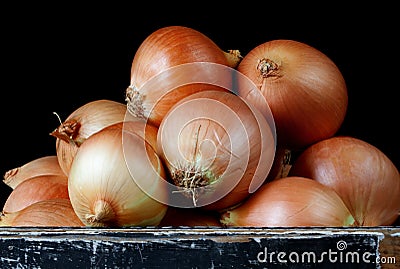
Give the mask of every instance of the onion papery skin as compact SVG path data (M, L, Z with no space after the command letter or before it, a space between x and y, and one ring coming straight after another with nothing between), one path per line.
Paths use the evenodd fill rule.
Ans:
M54 199L58 198L69 199L68 190L68 179L66 175L45 175L33 177L20 183L15 189L13 189L4 204L3 209L4 212L14 212L19 211L33 203L43 200Z
M68 187L71 202L78 216L86 226L101 227L149 226L158 225L165 214L168 206L151 197L163 197L167 200L168 194L163 184L165 173L163 166L154 150L155 146L151 144L138 133L130 132L129 124L139 124L145 130L144 121L133 121L131 122L118 123L107 127L89 137L80 147L75 157L69 174ZM137 184L137 179L148 186L145 193ZM132 130L139 129L135 126ZM128 163L134 167L128 167ZM157 128L151 130L157 131Z
M127 106L132 115L144 118L158 127L162 119L170 108L179 100L191 94L203 90L205 85L212 90L226 90L224 87L200 83L191 83L172 88L167 87L168 82L161 83L156 87L145 87L146 83L154 77L164 72L173 67L188 63L201 62L214 63L230 67L230 61L227 60L226 53L220 49L216 43L204 34L194 29L183 26L168 26L159 29L151 33L140 45L136 52L132 61L131 68L130 86L126 90L126 96ZM207 70L197 71L207 73Z
M273 162L275 151L275 140L271 129L263 115L253 112L244 100L231 92L215 91L201 91L185 98L178 102L165 116L159 127L157 145L157 151L168 170L171 182L178 187L175 193L188 197L186 202L175 199L180 202L172 205L178 207L199 207L206 210L220 211L233 206L245 199L253 192L252 186L261 184L265 181Z
M279 147L279 144L276 149L276 151L273 163L267 178L266 183L276 179L287 177L291 167L291 163L292 153L291 151L284 148Z
M348 103L348 96L347 87L343 76L336 64L326 55L308 44L293 40L278 39L265 42L255 47L246 54L238 65L237 70L253 81L266 99L274 116L277 132L278 142L283 148L300 150L318 141L331 137L336 134L343 122L347 111Z
M337 136L332 138L321 141L309 147L298 156L290 171L290 175L309 177L335 190L341 197L360 226L370 226L391 225L398 218L400 211L400 178L398 170L390 159L380 150L366 141L354 137L346 136Z
M0 226L21 227L84 227L84 225L77 216L71 204L69 199L50 199L39 201L30 205L19 211L10 213L4 212L0 213Z
M49 134L56 137L56 154L61 168L66 175L68 175L74 157L79 147L88 137L106 127L115 123L124 121L126 113L126 105L122 103L112 100L102 99L88 102L74 110L61 125Z
M221 214L220 222L226 227L330 227L337 227L356 226L355 220L342 200L334 190L312 179L301 177L284 177L267 183L262 186L243 203L239 206L233 209L227 211Z
M14 168L7 171L4 175L3 182L10 187L14 189L22 182L33 177L39 176L50 175L54 175L61 176L65 175L58 162L58 157L55 155L51 155L47 156L43 156L28 162L19 167Z

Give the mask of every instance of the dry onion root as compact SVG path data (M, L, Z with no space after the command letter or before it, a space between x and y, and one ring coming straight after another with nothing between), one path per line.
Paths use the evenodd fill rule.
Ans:
M163 187L165 173L162 165L154 150L155 146L151 144L151 137L155 137L158 128L147 125L142 121L130 121L111 125L92 135L82 144L77 153L72 164L68 180L68 187L71 203L77 215L86 226L103 227L148 226L158 225L165 214L168 206L153 197L161 197L166 200L168 196L167 189ZM142 136L147 132L137 131L141 129L154 134ZM138 182L146 187L146 192L140 187Z
M50 175L62 176L65 175L58 162L58 159L56 155L46 156L40 157L29 162L19 167L14 168L7 171L4 175L3 182L7 185L13 189L22 182L33 177L39 176Z
M45 200L39 201L28 206L19 211L13 212L4 212L0 213L0 226L21 227L19 226L32 227L80 227L84 226L75 213L74 209L72 207L69 199L49 199Z

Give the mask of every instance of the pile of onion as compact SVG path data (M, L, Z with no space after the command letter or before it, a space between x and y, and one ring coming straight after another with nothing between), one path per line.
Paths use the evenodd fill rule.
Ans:
M242 57L238 50L224 51L212 40L203 33L191 28L182 26L167 26L154 31L141 43L132 60L129 85L125 91L125 102L104 99L91 101L75 109L50 135L56 138L55 154L36 159L5 173L3 182L13 189L0 214L0 226L54 226L127 227L131 226L284 227L317 226L346 227L392 225L400 215L400 178L398 169L384 153L369 143L349 136L335 136L344 121L348 105L348 93L344 78L337 66L326 54L307 44L289 39L270 40L256 46Z
M37 158L26 163L19 167L10 170L5 173L3 182L12 189L3 206L0 218L0 226L78 226L84 226L75 213L70 203L68 191L68 178L64 173L59 165L57 155L50 155Z

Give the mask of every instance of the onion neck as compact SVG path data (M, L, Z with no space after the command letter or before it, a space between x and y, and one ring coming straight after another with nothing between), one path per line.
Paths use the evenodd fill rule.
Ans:
M12 226L12 223L14 218L14 214L7 213L1 212L0 212L0 227Z
M239 50L230 50L226 51L223 51L224 54L226 59L228 62L228 66L232 68L236 69L238 65L242 59L243 58Z
M265 78L271 76L276 76L276 71L278 68L278 64L271 60L269 59L263 58L258 61L257 69L260 73L263 78Z
M130 113L135 117L145 119L145 115L144 114L145 110L143 104L143 97L136 86L132 85L131 85L126 89L125 100L127 103L127 108Z
M16 168L14 168L7 171L4 175L4 177L3 182L7 185L11 187L14 186L14 183L16 176L20 170L20 167Z
M76 119L71 119L64 122L56 129L52 132L49 134L51 135L66 142L67 143L71 143L75 145L80 146L81 145L83 141L80 141L77 139L78 135L81 125Z
M94 203L93 210L93 214L88 214L85 216L87 223L91 226L97 227L101 227L110 226L110 223L114 222L116 217L113 209L110 203L106 201L103 200L99 200Z

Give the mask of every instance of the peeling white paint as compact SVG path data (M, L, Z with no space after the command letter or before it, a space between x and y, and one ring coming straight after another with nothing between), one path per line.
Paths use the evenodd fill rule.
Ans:
M95 256L97 248L97 247L99 243L96 241L92 241L92 248L93 252L92 252Z
M0 260L3 262L19 262L19 257L18 259L14 259L8 258L0 257Z

